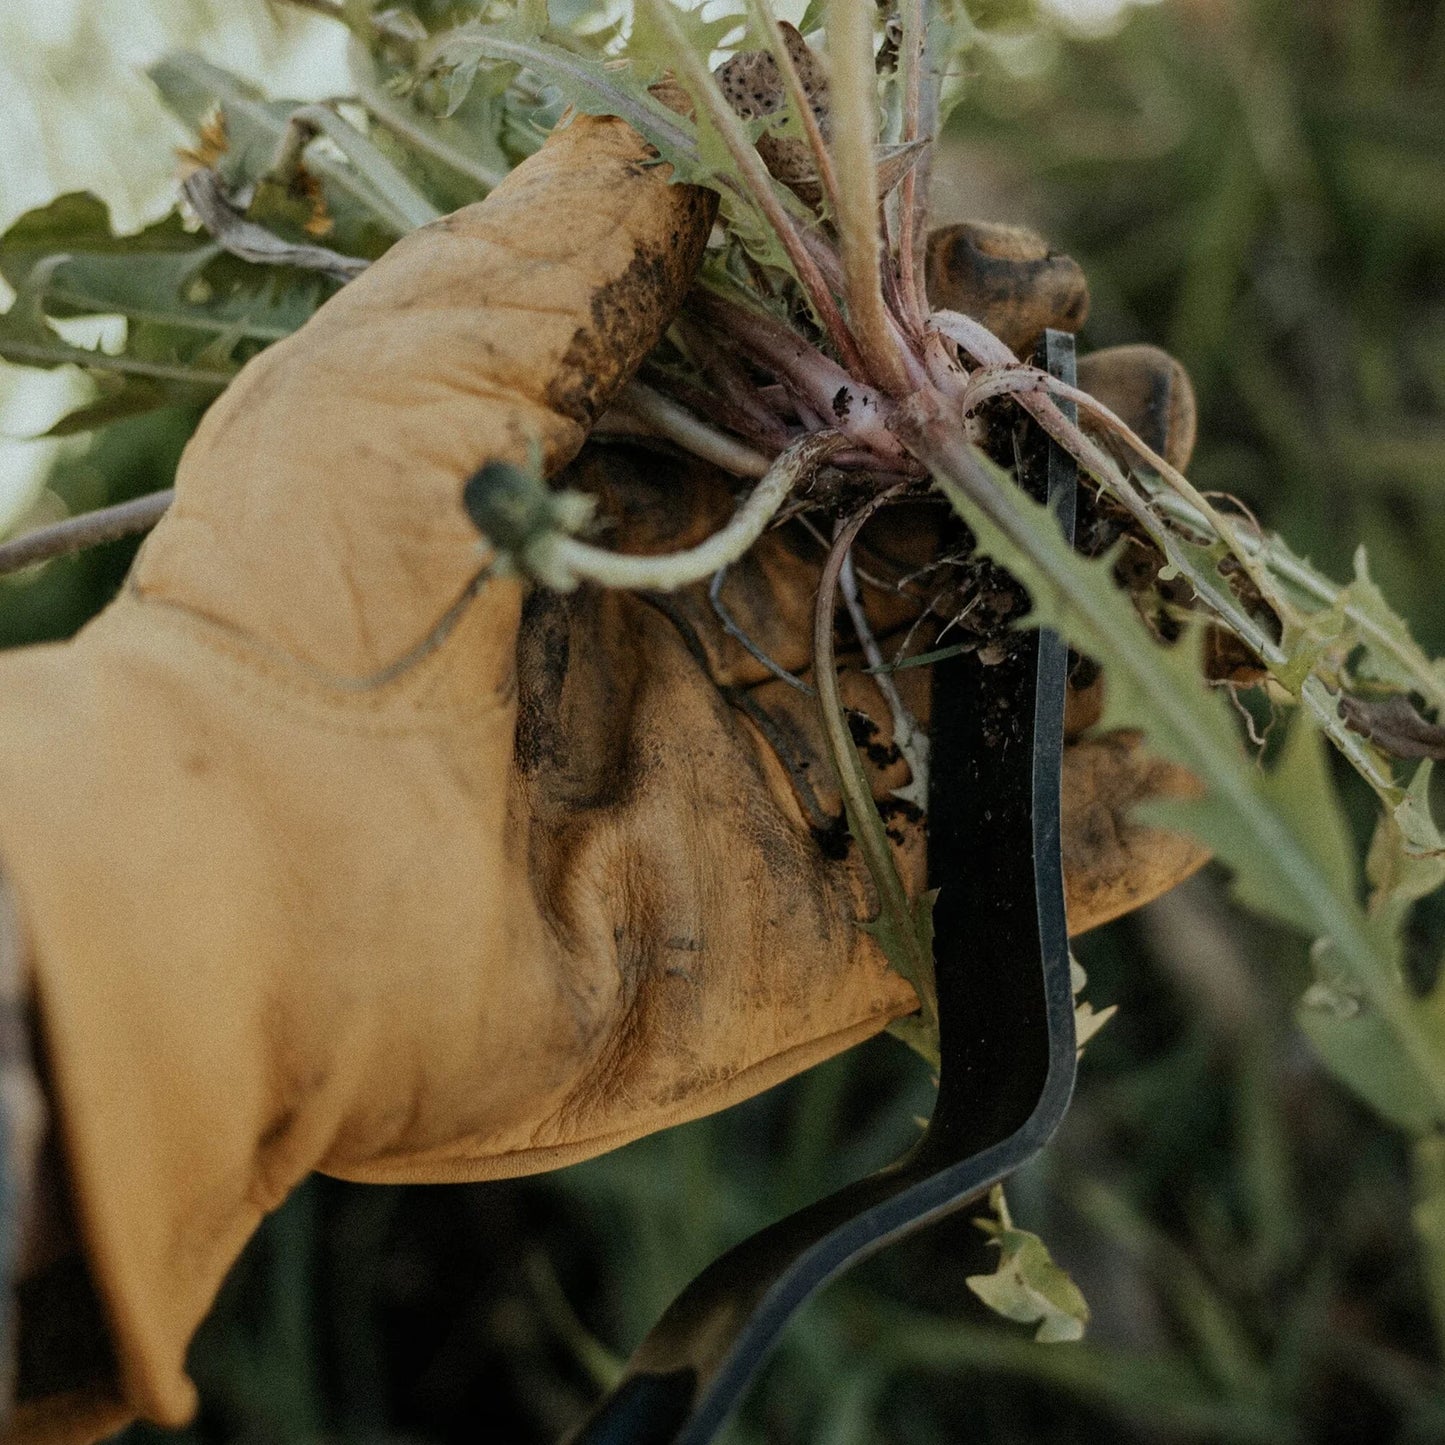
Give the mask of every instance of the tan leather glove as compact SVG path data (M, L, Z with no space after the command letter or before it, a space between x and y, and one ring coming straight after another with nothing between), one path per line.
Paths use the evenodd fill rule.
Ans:
M225 1273L262 1216L313 1168L364 1181L474 1180L547 1169L727 1105L871 1034L915 1003L857 923L872 908L866 880L844 846L810 711L723 634L699 593L665 610L642 598L584 590L564 600L478 573L483 558L459 500L462 480L486 460L568 462L601 406L656 340L689 283L713 214L705 193L673 186L621 122L578 118L483 202L405 239L291 338L254 360L208 414L182 461L175 507L147 543L122 597L72 642L0 658L0 848L28 929L53 1090L85 1249L115 1338L125 1409L176 1426L195 1406L183 1353ZM732 505L723 479L701 467L599 450L571 478L608 494L624 540L642 549L705 530ZM736 572L727 598L785 665L803 666L817 559L777 532ZM1095 837L1076 857L1109 856L1122 877L1152 846L1112 806L1108 783L1085 803ZM879 722L880 794L900 778L873 683L853 676L848 696ZM907 882L922 886L922 829L906 819L897 836ZM1076 929L1124 906L1109 889L1077 894ZM870 596L883 627L902 621L899 599Z

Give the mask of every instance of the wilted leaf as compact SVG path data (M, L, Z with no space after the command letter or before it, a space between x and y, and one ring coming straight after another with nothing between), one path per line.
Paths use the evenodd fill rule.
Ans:
M169 109L197 134L220 109L230 145L222 158L221 171L230 187L237 190L268 173L295 114L305 106L300 101L267 101L254 86L188 52L167 55L147 72ZM398 219L395 207L371 180L345 159L318 151L307 163L325 185L328 210L335 220L337 245L346 252L374 257L408 227Z
M974 1220L1001 1252L994 1273L967 1277L966 1284L991 1309L1006 1318L1024 1324L1037 1324L1035 1339L1040 1343L1072 1342L1081 1339L1090 1314L1086 1300L1071 1278L1051 1257L1043 1240L1033 1233L1018 1228L1012 1223L1002 1187L995 1185L989 1196L995 1218Z
M980 549L1022 580L1034 601L1034 619L1058 627L1078 649L1102 663L1109 678L1108 721L1143 728L1152 748L1188 767L1207 787L1200 801L1150 806L1150 818L1192 831L1234 868L1237 885L1251 901L1312 938L1328 938L1343 982L1380 1016L1417 1095L1430 1098L1433 1119L1445 1121L1445 1031L1405 993L1387 919L1366 917L1346 876L1348 840L1333 799L1318 782L1323 776L1312 739L1296 739L1285 779L1264 777L1246 758L1223 699L1204 687L1199 658L1186 646L1163 649L1146 633L1127 598L1115 588L1109 559L1086 560L1068 548L1049 509L1027 498L1002 472L985 464L993 489L983 495L979 458L962 454L926 421L904 436L926 456L943 488L975 533Z
M224 249L244 260L263 265L287 265L318 272L334 280L344 282L360 274L370 263L364 259L346 256L321 245L288 242L248 219L225 193L214 170L197 169L183 181L184 194L208 231Z
M1096 1011L1090 1002L1081 997L1087 984L1087 975L1082 966L1070 956L1072 990L1075 1000L1075 1029L1077 1050L1081 1055L1085 1046L1110 1020L1118 1012L1118 1005L1110 1005L1101 1010Z
M1445 728L1427 721L1406 697L1397 694L1377 701L1345 696L1340 699L1339 710L1347 725L1396 758L1445 760Z

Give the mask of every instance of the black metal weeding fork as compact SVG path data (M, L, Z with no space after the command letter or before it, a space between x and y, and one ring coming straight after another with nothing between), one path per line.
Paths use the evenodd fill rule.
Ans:
M1045 630L1024 635L1010 658L989 668L965 654L934 664L929 859L931 883L940 889L934 914L941 1053L940 1091L928 1129L906 1157L753 1235L716 1260L679 1295L631 1358L624 1378L570 1438L571 1445L705 1445L728 1418L794 1312L821 1286L868 1254L976 1200L1041 1149L1060 1123L1073 1091L1076 1049L1060 845L1060 785L1067 648L1059 636ZM1036 497L1048 499L1072 536L1077 475L1073 460L1029 422L1019 450L1019 479ZM1046 332L1042 360L1052 374L1071 384L1075 381L1073 336Z

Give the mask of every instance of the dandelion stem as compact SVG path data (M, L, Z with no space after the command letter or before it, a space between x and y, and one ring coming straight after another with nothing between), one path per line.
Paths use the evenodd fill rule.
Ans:
M12 573L41 562L147 531L157 523L174 499L174 489L166 489L105 508L97 509L21 535L0 544L0 575Z
M836 220L840 239L848 313L869 375L878 386L897 397L913 389L890 327L880 284L879 208L875 156L877 140L877 84L874 61L871 0L830 0L827 22L828 53L832 62L833 132L834 164L841 185Z
M773 179L702 59L694 52L672 13L670 0L641 0L659 27L669 36L679 70L684 74L695 102L703 107L722 138L739 171L749 199L759 208L787 253L800 282L823 327L848 371L865 370L859 349L832 294L800 238L797 227L780 202Z
M834 217L840 213L839 187L831 156L810 99L805 90L777 19L770 7L770 0L748 0L749 12L760 29L782 77L786 92L794 108L817 169L818 181L827 204Z
M875 390L860 381L797 334L764 313L733 302L701 286L694 295L694 305L727 333L738 338L820 417L825 418L859 446L877 452L881 459L902 459L903 450L885 425L889 403Z
M902 882L855 745L848 728L838 678L833 641L835 604L842 567L861 529L876 511L899 493L896 488L874 495L838 528L820 576L814 612L814 671L821 719L831 761L844 802L851 835L857 843L878 895L880 914L888 916L903 947L900 955L889 960L909 981L919 996L926 1028L935 1041L937 1036L937 1006L933 975L933 961L915 927L913 909Z
M769 458L700 420L684 406L635 380L627 385L618 399L617 406L641 420L662 436L686 450L738 476L759 479L767 475L773 463Z
M923 218L918 204L920 192L918 170L927 160L926 154L908 169L900 185L898 221L899 225L898 260L899 283L905 316L915 331L921 335L924 325L919 239L920 224ZM906 144L919 140L921 133L922 82L924 27L924 0L903 0L901 7L902 33L900 60L904 81L902 142ZM922 189L926 191L926 175Z
M839 432L822 432L807 436L792 445L777 460L724 527L696 546L673 553L645 556L618 553L583 542L563 532L549 531L527 543L520 559L526 570L559 591L571 590L584 580L619 589L668 592L702 581L741 558L763 532L791 492L824 459L847 444L847 439Z

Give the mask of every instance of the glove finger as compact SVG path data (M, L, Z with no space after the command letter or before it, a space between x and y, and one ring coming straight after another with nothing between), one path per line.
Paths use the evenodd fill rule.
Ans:
M981 322L1021 357L1028 355L1046 328L1075 332L1083 325L1089 310L1089 290L1083 271L1070 256L1051 250L1043 239L1027 228L980 222L968 222L934 230L929 236L926 254L926 286L932 306L961 312Z
M1195 871L1209 855L1194 840L1135 823L1130 811L1152 797L1191 796L1198 788L1190 774L1149 754L1130 733L1075 737L1098 720L1096 708L1072 720L1064 756L1063 844L1070 929L1080 933L1145 903ZM661 602L735 713L745 717L787 778L800 816L826 849L845 846L841 804L813 697L776 678L721 629L703 588L694 588ZM799 557L784 534L774 532L730 573L722 593L731 621L804 682L811 682L811 616L817 574L815 557ZM874 678L863 672L845 620L840 627L841 687L876 800L880 805L904 883L914 894L926 885L926 842L920 812L895 794L912 780L896 744L890 709ZM694 540L729 503L701 467L668 472L668 498L680 507L666 517L646 501L645 454L636 453L637 466L620 450L585 454L572 474L605 493L631 545L649 551ZM909 516L900 508L897 533L885 538L896 565L936 545L928 510ZM910 713L926 729L931 714L928 669L896 671L892 679ZM863 583L876 631L907 624L887 612L908 600ZM681 538L672 529L682 515L691 519Z
M1138 805L1154 799L1197 797L1203 789L1187 770L1147 753L1137 733L1121 731L1079 740L1065 747L1062 802L1062 841L1069 931L1073 937L1142 906L1188 877L1210 859L1209 851L1193 837L1140 824L1133 815Z
M715 685L694 631L666 598L584 588L569 594L535 591L519 639L514 789L527 824L525 847L535 896L552 941L547 969L563 986L546 1060L554 1073L571 1059L572 1086L539 1121L539 1098L524 1100L515 1132L487 1135L477 1176L552 1167L726 1105L858 1041L917 1006L912 992L857 923L871 912L867 881L843 835L823 837L803 808L747 697ZM476 1079L461 1075L459 1108L475 1109Z
M208 413L182 461L176 505L147 548L137 575L139 591L200 610L315 667L356 678L393 666L434 629L477 572L476 535L459 502L462 480L489 460L555 469L576 453L597 414L655 343L692 281L715 208L709 192L678 185L637 134L616 119L578 117L512 173L487 199L411 234L324 305L304 328L255 358Z
M1193 838L1133 822L1130 809L1152 797L1192 796L1199 784L1186 771L1148 755L1131 733L1116 733L1097 738L1075 738L1098 721L1103 709L1107 676L1085 661L1070 679L1066 710L1066 731L1073 741L1065 753L1064 834L1071 932L1082 932L1143 905L1190 875L1208 859L1208 851ZM1112 410L1158 454L1181 471L1189 465L1196 438L1196 401L1191 381L1183 365L1157 346L1137 344L1108 348L1082 357L1078 364L1078 384Z
M1179 471L1187 469L1196 441L1197 413L1194 389L1184 366L1160 348L1142 343L1108 348L1083 356L1078 363L1078 384L1119 416L1142 440Z
M1189 836L1143 825L1134 818L1134 809L1153 799L1198 796L1200 786L1190 773L1149 753L1134 733L1114 732L1069 741L1064 750L1061 824L1067 910L1071 937L1083 933L1147 903L1196 871L1210 857L1208 850ZM736 704L747 712L787 772L801 810L818 837L843 841L842 803L826 757L815 701L776 681L748 691ZM895 744L890 715L871 678L856 672L843 674L843 691L863 759L905 884L914 895L926 885L926 843L920 812L896 796L895 790L910 782L909 772ZM925 726L930 712L927 682L922 668L896 674L906 705Z
M1070 701L1064 769L1063 845L1071 932L1083 932L1143 904L1194 872L1209 856L1193 839L1135 823L1131 810L1152 797L1190 796L1198 787L1190 774L1151 755L1128 732L1078 738L1098 721L1099 678ZM828 853L846 849L841 804L813 697L774 676L728 632L702 585L652 602L672 620L735 717L744 718L785 776L800 818ZM602 498L604 511L629 550L649 552L690 545L715 528L733 505L726 483L713 469L621 447L588 449L567 473L567 481ZM730 622L775 663L810 683L812 615L821 547L815 540L784 529L770 533L728 573L719 595ZM905 885L915 894L926 885L926 844L920 812L895 794L912 779L895 742L890 708L875 679L862 671L851 629L840 610L839 641L842 691L874 794L881 808ZM865 538L871 549L860 558L861 583L875 633L892 646L918 610L916 597L869 584L870 575L900 576L936 553L936 510L899 508L889 513L889 526ZM930 703L928 670L898 670L892 678L909 712L926 729ZM538 656L561 649L538 638ZM921 637L909 650L927 648Z

